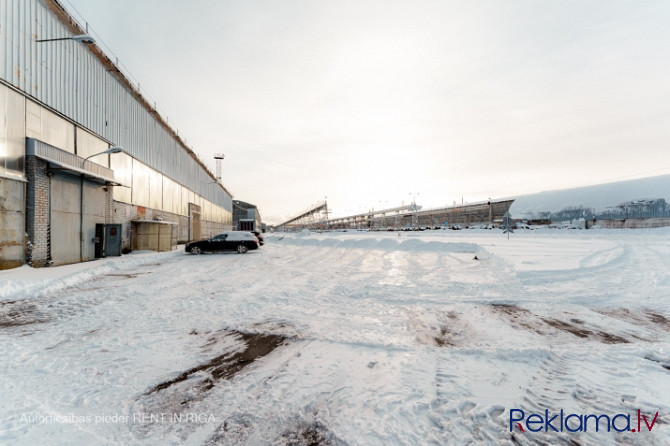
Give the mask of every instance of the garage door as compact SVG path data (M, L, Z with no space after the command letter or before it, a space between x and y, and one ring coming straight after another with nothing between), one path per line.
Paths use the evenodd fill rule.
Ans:
M56 174L51 179L50 197L51 219L51 257L55 265L80 262L80 178L72 175L62 175ZM102 189L100 184L84 181L84 216L83 220L84 238L83 260L90 260L94 258L94 244L92 240L95 235L95 223L105 223L105 193Z

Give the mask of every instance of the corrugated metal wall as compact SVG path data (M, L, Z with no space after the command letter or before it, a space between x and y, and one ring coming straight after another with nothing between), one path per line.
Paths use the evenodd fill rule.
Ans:
M215 179L206 171L116 76L100 60L87 46L70 40L38 43L37 39L68 37L73 35L69 29L50 9L48 0L0 0L0 78L114 144L122 146L131 155L218 205L232 211L232 199L223 188L214 183Z

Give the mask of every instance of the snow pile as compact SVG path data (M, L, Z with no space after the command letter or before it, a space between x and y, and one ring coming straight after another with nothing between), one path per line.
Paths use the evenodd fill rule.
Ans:
M131 269L159 259L163 259L167 256L184 254L181 246L179 250L160 254L149 251L138 251L122 257L110 257L90 262L47 268L33 268L27 265L17 268L6 270L0 270L0 300L19 299L33 296L37 294L44 294L53 293L114 271Z
M353 233L362 235L356 236L338 237L338 233L322 235L316 234L312 237L306 238L300 235L288 234L268 239L273 242L298 246L324 247L344 249L378 250L391 251L420 251L468 253L483 253L487 252L480 245L468 242L459 242L436 240L423 240L417 237L398 238L397 232L385 237L379 237L371 236L365 233Z

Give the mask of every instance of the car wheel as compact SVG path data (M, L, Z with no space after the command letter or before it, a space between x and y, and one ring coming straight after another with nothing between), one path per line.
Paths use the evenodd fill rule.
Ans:
M242 254L247 252L248 250L248 248L244 245L238 245L237 250L238 253Z
M201 254L202 251L201 250L198 246L195 246L191 248L190 254L194 255L198 255Z

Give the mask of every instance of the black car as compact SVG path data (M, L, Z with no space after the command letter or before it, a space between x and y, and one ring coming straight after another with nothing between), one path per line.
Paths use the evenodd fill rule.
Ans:
M239 231L232 231L219 234L209 239L192 242L188 243L185 247L185 252L195 255L205 252L212 252L232 250L241 253L245 253L249 250L257 249L259 246L259 241L252 233Z
M255 235L259 242L259 245L264 245L264 239L260 231L251 231L251 233Z

